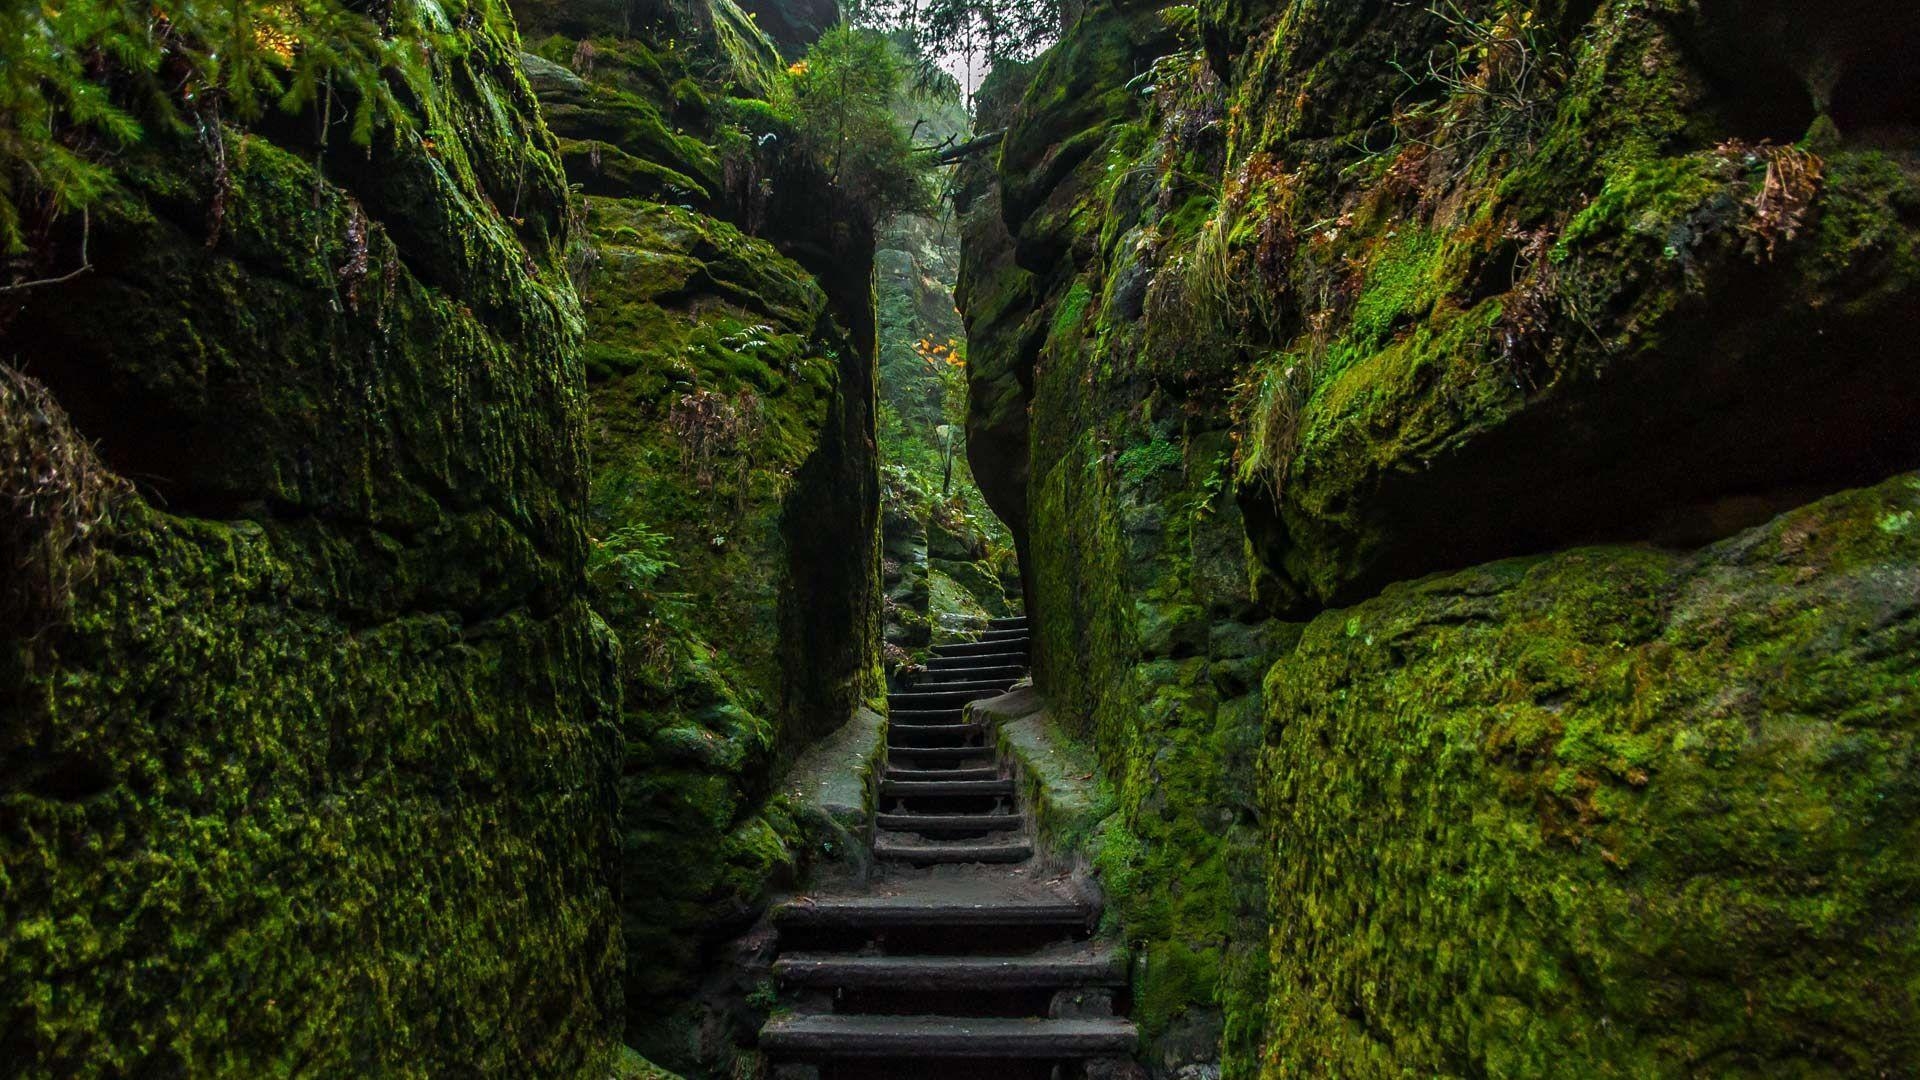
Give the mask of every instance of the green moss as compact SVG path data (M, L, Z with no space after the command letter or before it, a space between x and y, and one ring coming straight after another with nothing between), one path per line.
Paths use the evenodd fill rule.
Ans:
M1705 198L1719 189L1710 160L1699 158L1666 158L1630 167L1607 178L1598 196L1569 223L1553 256L1564 260L1568 251L1590 237L1631 232L1660 238L1668 258L1678 258L1688 240L1674 234Z
M212 118L190 135L158 130L120 152L124 197L89 216L94 271L16 299L7 335L110 467L137 475L140 485L93 534L102 561L44 637L2 628L0 882L0 1036L13 1070L35 1075L605 1075L618 1040L619 929L611 875L616 771L614 644L584 599L585 399L577 300L562 267L570 227L554 143L519 72L511 24L491 8L444 30L415 104L431 137L286 149L274 140L299 119L245 126ZM409 40L420 9L399 7L394 37Z
M1320 617L1268 678L1270 746L1265 761L1274 915L1270 1062L1314 1062L1346 1072L1527 1073L1570 1064L1589 1075L1671 1073L1708 1058L1729 1075L1896 1069L1915 1054L1911 998L1897 988L1912 958L1911 861L1900 857L1912 786L1900 777L1914 737L1909 677L1917 635L1884 573L1912 562L1912 533L1882 531L1877 523L1915 504L1910 477L1813 505L1690 557L1627 549L1587 549L1394 588L1375 601Z

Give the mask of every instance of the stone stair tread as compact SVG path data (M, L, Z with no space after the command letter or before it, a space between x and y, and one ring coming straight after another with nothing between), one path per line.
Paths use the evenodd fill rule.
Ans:
M889 719L896 723L956 722L962 711L959 707L935 710L902 710L890 712Z
M899 798L949 796L1011 796L1014 792L1013 781L1006 779L992 780L940 781L903 781L883 779L881 783L881 793L882 797Z
M778 905L772 914L777 927L800 929L852 929L1034 927L1090 928L1096 913L1092 905L1078 897L1028 890L1002 889L971 881L930 881L912 883L889 895L832 895L801 897Z
M911 769L890 767L884 772L882 779L909 782L953 781L972 780L999 780L1004 776L997 765L984 766L950 767L934 769L920 768Z
M921 834L951 832L1008 831L1021 829L1025 823L1024 815L1016 813L959 814L922 814L880 813L875 816L876 828L883 830Z
M945 687L957 683L984 682L1013 684L1024 677L1027 669L1020 666L1007 666L930 670L913 684L915 688Z
M979 679L953 680L925 683L916 683L911 689L900 691L890 695L890 699L916 693L933 692L944 694L978 690L996 693L1003 692L1019 679L1015 678L1002 678L1000 679Z
M935 760L949 760L997 755L998 750L991 746L900 746L889 744L890 757L898 757Z
M1065 1019L805 1014L772 1019L760 1031L760 1048L764 1053L825 1054L853 1057L893 1057L1070 1058L1128 1054L1134 1049L1138 1034L1132 1022L1112 1017Z
M889 695L890 710L894 706L910 709L915 706L958 701L962 703L985 696L996 696L1000 691L983 691L974 689L961 688L957 689L924 690L920 689L897 692Z
M921 955L879 956L838 953L799 952L782 955L774 965L774 974L786 984L854 988L905 989L985 989L1051 987L1120 986L1127 984L1126 952L1106 943L1075 943L1018 955Z
M931 653L934 657L952 657L1015 653L1025 654L1029 640L1023 636L1018 638L989 640L932 646Z
M949 840L920 841L899 839L894 834L884 833L875 839L873 848L875 856L883 860L924 865L941 864L1022 862L1033 855L1031 843L1025 839Z
M1027 653L1021 651L965 654L948 656L937 655L930 658L926 666L926 670L938 672L970 670L990 663L1000 666L1026 668L1028 659Z

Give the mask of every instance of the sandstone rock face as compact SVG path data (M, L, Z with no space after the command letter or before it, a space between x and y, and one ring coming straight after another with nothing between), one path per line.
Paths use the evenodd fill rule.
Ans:
M1382 733L1420 709L1423 733L1476 728L1475 700L1405 684L1402 704L1356 701L1358 672L1403 661L1383 647L1337 637L1343 607L1409 603L1404 617L1446 622L1402 582L1514 556L1566 552L1597 540L1700 554L1553 554L1540 567L1588 567L1579 589L1604 612L1642 611L1648 566L1708 577L1728 545L1898 497L1896 486L1775 516L1916 464L1920 385L1896 336L1920 311L1916 101L1894 56L1915 25L1877 5L1460 4L1229 0L1204 6L1097 5L1035 64L990 177L973 177L961 300L972 332L970 449L982 485L1028 555L1037 669L1055 715L1079 725L1113 787L1116 812L1091 851L1146 962L1134 991L1152 1068L1170 1074L1224 1061L1228 1074L1538 1071L1542 1046L1579 1046L1590 1071L1681 1072L1715 1052L1740 1056L1738 1069L1798 1068L1802 1052L1854 1068L1911 1069L1915 1050L1895 1034L1879 968L1849 991L1777 990L1799 1002L1768 1015L1772 1034L1734 1053L1735 986L1816 970L1829 946L1812 928L1786 929L1778 953L1693 898L1742 888L1755 849L1619 888L1608 911L1669 911L1675 933L1728 929L1729 953L1700 969L1664 944L1554 926L1516 930L1553 955L1559 986L1498 983L1515 961L1481 911L1447 896L1413 910L1431 873L1374 895L1366 843L1402 843L1400 796L1345 797L1381 775L1453 776L1449 745L1424 733L1404 750ZM1870 803L1821 779L1820 755L1776 759L1808 799L1787 830L1811 848L1858 842L1821 896L1900 926L1913 913L1857 897L1912 860ZM1801 663L1777 672L1822 739L1878 738L1854 702L1916 661L1898 633L1842 693ZM1545 841L1520 831L1403 838L1517 889ZM1744 775L1665 762L1668 805L1719 805L1732 829L1778 805ZM1490 634L1520 636L1539 606L1561 602L1509 562L1463 571L1504 598L1473 616ZM1642 701L1743 682L1744 659L1634 668ZM1814 653L1872 637L1876 617L1807 600L1797 616ZM1479 671L1488 640L1426 638L1434 670L1452 660ZM1862 542L1880 583L1911 571L1912 551ZM1513 794L1489 771L1462 780L1461 797L1489 805ZM1735 759L1771 754L1770 734L1728 744ZM1529 656L1504 656L1485 678L1520 678ZM1725 982L1675 1006L1680 979ZM1339 885L1312 876L1331 858L1350 868ZM1658 638L1676 602L1642 613ZM1272 927L1269 949L1242 943L1248 927ZM1289 718L1311 717L1312 743L1294 741Z
M780 69L778 52L730 0L664 12L627 34L619 20L586 20L568 5L524 4L529 73L558 139L568 177L585 191L585 242L576 259L586 320L595 606L622 641L620 900L626 942L626 1038L651 1061L697 1075L730 1075L759 1022L732 962L774 888L792 883L816 846L778 787L782 775L802 749L843 723L879 686L880 572L872 238L800 211L821 179L791 153L792 133L763 99Z
M1628 548L1583 548L1394 586L1375 599L1314 619L1296 650L1269 673L1263 803L1269 825L1272 969L1268 1057L1278 1072L1407 1070L1440 1074L1595 1073L1773 1075L1786 1071L1900 1074L1916 1061L1914 897L1920 870L1909 841L1920 806L1911 771L1920 724L1913 683L1920 627L1920 475L1825 499L1689 555Z
M0 404L11 553L29 552L2 587L9 610L0 649L0 1037L11 1066L31 1075L602 1075L618 1038L620 940L612 882L617 688L612 642L585 602L586 449L580 311L563 263L570 232L558 155L516 61L518 38L504 13L471 9L406 91L415 124L352 145L345 125L271 114L251 126L204 115L200 131L156 125L112 160L122 193L89 213L87 273L5 296L4 353L46 389L11 379ZM79 247L77 214L50 242Z

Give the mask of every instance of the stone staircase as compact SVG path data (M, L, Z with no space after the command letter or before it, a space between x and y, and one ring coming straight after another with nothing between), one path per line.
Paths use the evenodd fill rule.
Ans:
M1025 619L1001 619L978 642L938 646L924 676L891 696L887 759L874 826L877 877L860 891L798 898L775 909L780 951L773 972L799 1009L768 1021L759 1038L780 1080L877 1080L883 1078L1054 1080L1083 1076L1088 1062L1126 1057L1137 1039L1132 1023L1123 1018L1127 957L1114 946L1088 940L1099 914L1067 877L1039 866L1013 781L984 728L964 721L965 703L1003 693L1026 673L1028 641Z

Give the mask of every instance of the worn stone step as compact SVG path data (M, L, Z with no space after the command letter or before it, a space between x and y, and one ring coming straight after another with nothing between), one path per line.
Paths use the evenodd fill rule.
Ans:
M991 863L998 864L1022 862L1033 856L1032 847L1027 839L920 841L908 840L891 833L883 833L874 840L874 855L881 860L921 866L972 863Z
M1014 792L1013 781L1006 779L984 780L917 782L882 779L880 793L883 798L907 799L920 798L981 797L985 798L1011 796Z
M995 747L984 745L967 746L941 746L937 747L889 746L889 757L928 761L952 761L991 756L998 753Z
M799 986L874 989L982 990L1124 986L1127 981L1127 955L1123 950L1107 944L1079 943L1021 955L965 956L878 956L806 952L783 955L775 962L774 973L783 983Z
M1018 616L998 617L989 620L989 629L1007 629L1014 628L1025 629L1030 625L1029 618L1023 614Z
M892 896L803 897L777 905L772 916L777 927L783 930L833 930L844 931L981 929L986 928L1044 928L1088 930L1098 914L1094 906L1081 899L1053 896L1027 897L930 892Z
M907 769L890 767L884 772L883 779L913 782L981 780L1001 779L1001 772L997 765L973 767L924 768Z
M917 690L897 692L889 696L889 712L897 709L907 711L957 707L985 697L997 696L1002 691L970 690Z
M1070 1059L1131 1054L1138 1037L1132 1022L1116 1018L1050 1019L843 1015L793 1015L770 1020L760 1031L759 1048L768 1054L805 1057L1020 1058Z
M1024 637L1005 639L992 639L973 642L955 643L933 646L931 652L934 657L948 657L973 656L1012 653L1026 654L1027 639Z
M985 729L982 725L973 723L955 724L928 724L904 726L890 726L888 733L888 747L893 748L911 748L917 746L953 746L957 740L968 739L984 735Z
M929 673L940 673L972 670L993 666L1016 667L1024 672L1029 659L1025 652L1006 652L1002 651L949 656L935 656L930 658L926 666Z
M1016 682L1017 678L970 678L920 682L908 689L897 691L889 696L890 704L905 696L930 693L941 694L970 694L977 698L993 697L1005 693Z
M929 670L914 682L914 688L945 688L951 684L980 681L997 683L1007 688L1027 675L1026 668L1022 666L996 666L942 670Z
M1029 640L1029 631L1024 628L989 630L982 634L976 640L982 642L1009 642L1018 641L1024 643Z
M890 711L889 719L890 723L908 726L919 724L940 723L956 723L961 721L962 709L957 707L947 709Z
M881 830L936 835L993 831L1016 831L1024 827L1025 815L1014 813L956 814L924 814L880 813L875 816L876 827Z

